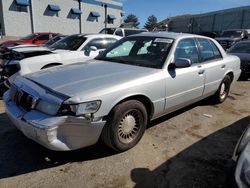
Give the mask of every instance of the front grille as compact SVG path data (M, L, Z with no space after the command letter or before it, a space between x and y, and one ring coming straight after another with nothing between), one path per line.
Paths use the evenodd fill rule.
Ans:
M34 108L35 103L36 101L34 97L26 92L20 89L15 87L16 86L12 86L10 90L10 95L11 101L17 105L18 106L22 107L24 110L29 111L33 108Z

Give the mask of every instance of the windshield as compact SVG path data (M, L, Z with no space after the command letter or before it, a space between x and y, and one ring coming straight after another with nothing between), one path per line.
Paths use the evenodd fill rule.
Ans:
M20 39L24 40L28 40L32 39L38 35L36 34L31 34L26 36Z
M244 42L242 43L237 43L232 47L228 50L228 52L233 53L249 53L250 55L250 42Z
M98 33L105 34L113 34L115 32L115 28L105 28L107 29L103 29Z
M51 49L56 49L71 50L73 51L78 50L81 45L85 42L87 38L83 36L73 35L71 36L66 37L61 40L58 41L50 46L48 47Z
M128 37L121 40L116 43L112 47L105 51L96 58L97 60L112 61L110 62L122 63L131 65L147 67L156 68L162 68L163 65L170 50L171 46L173 42L173 39L164 38L148 37Z
M63 36L56 36L54 37L42 45L43 46L49 46L62 39L63 38L65 37Z
M241 37L242 31L240 30L234 30L232 31L224 31L221 36L222 37Z

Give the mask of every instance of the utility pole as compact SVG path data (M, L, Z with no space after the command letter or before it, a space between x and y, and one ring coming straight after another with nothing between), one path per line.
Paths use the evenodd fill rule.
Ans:
M104 20L105 26L105 30L107 27L107 4L102 4L103 8L104 6L105 16L105 22Z
M82 16L80 13L79 18L79 32L81 35L82 31ZM81 4L81 0L78 0L79 4L79 10L82 11Z
M31 32L34 33L35 32L34 23L34 17L33 13L32 0L30 0L30 5L29 6L30 10L30 14L31 28Z

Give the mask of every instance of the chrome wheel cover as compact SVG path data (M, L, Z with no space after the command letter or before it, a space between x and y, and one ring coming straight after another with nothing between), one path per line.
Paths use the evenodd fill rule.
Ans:
M129 143L133 141L134 139L138 134L140 127L139 120L140 120L138 112L136 110L132 110L124 115L121 119L119 123L118 132L118 137L121 142L125 143Z
M222 83L220 90L220 98L223 99L225 98L227 93L226 88L226 84L224 83Z

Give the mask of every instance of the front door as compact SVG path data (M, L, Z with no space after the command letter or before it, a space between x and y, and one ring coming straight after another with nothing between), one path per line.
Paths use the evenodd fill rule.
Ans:
M190 67L182 68L178 68L171 66L169 67L168 72L166 78L166 107L165 109L168 113L199 100L202 97L203 93L205 80L205 76L206 72L201 66L199 62L199 58L198 51L195 40L192 38L187 38L179 41L177 45L176 49L174 53L174 59L183 58L189 59L192 63Z

